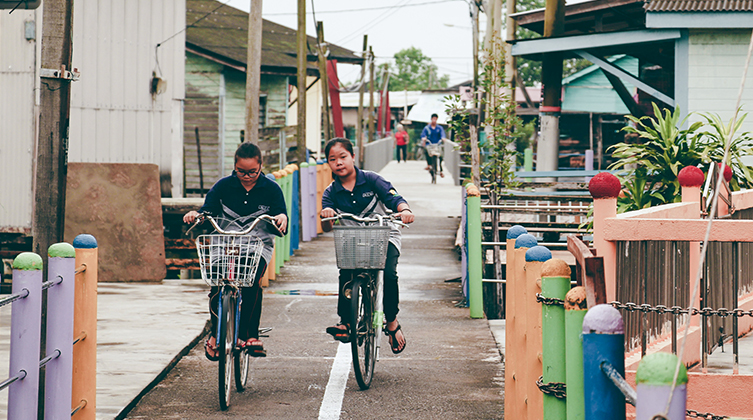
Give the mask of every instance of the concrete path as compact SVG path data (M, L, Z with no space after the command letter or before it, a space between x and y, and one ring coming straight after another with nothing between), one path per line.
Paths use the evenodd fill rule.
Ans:
M204 418L244 416L264 418L317 418L338 350L338 343L331 341L323 329L336 321L335 304L337 288L332 236L327 235L304 245L267 291L262 324L275 328L265 341L270 357L253 361L249 392L233 395L230 413L220 413L217 400L217 365L205 360L200 340L208 315L205 284L200 280L167 280L160 284L131 283L125 284L99 284L98 331L97 419L113 419L149 388L155 387L130 414L130 418ZM460 187L454 186L451 177L441 178L433 186L422 162L391 163L381 172L409 200L418 220L405 234L399 268L402 301L400 317L409 342L406 351L397 357L383 346L371 391L358 392L346 352L348 377L343 396L341 418L393 418L411 416L419 418L502 418L502 367L499 353L485 320L469 320L467 309L453 306L461 299L458 283L444 283L459 276L459 263L452 246L460 212ZM0 308L0 376L7 377L10 307ZM323 292L321 296L298 296L286 294L291 290ZM6 416L7 392L0 392L0 417ZM167 368L174 367L163 381Z

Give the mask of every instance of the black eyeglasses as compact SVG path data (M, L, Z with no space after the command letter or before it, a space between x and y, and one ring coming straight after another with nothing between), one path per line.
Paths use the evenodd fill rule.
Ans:
M235 170L239 177L247 176L250 177L254 177L261 172L257 169L258 170L247 171L240 169L236 168Z

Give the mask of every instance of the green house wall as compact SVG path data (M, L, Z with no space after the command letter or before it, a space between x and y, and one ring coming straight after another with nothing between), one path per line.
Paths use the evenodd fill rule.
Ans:
M601 69L594 65L563 79L563 87L564 91L562 105L562 111L567 112L584 112L604 114L617 114L622 115L629 114L629 111L613 88ZM611 62L624 70L637 77L639 64L637 58L629 56L624 56ZM636 89L632 84L624 82L626 88L632 94L636 94Z

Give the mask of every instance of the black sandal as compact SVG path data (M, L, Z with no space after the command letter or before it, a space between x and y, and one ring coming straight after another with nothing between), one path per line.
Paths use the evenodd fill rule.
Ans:
M211 346L208 338L205 342L205 355L208 360L213 361L218 361L220 356L219 351L217 346ZM218 353L214 356L210 355L209 351L210 349L214 352Z
M393 354L399 354L404 350L407 345L407 339L405 339L405 335L403 333L405 342L402 348L399 348L399 344L396 336L397 332L401 330L401 326L399 323L395 330L391 331L385 327L383 331L384 331L385 335L392 339L390 344Z
M331 335L334 339L343 343L350 343L350 326L347 324L338 323L337 325L328 327L326 330L327 333ZM343 326L347 327L344 329L339 327Z

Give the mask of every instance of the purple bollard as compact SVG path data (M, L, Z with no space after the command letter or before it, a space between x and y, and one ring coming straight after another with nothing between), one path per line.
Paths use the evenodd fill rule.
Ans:
M304 162L300 166L301 210L301 232L303 241L309 241L312 239L311 234L311 226L310 228L311 219L309 214L311 206L309 202L311 197L309 192L310 184L308 181L309 173L309 164Z
M38 410L37 405L39 381L39 351L40 347L43 262L41 257L34 253L23 252L14 259L13 268L12 293L26 297L12 303L11 318L10 363L10 377L20 374L20 379L14 382L9 387L8 402L8 418L16 420L36 420Z
M318 234L317 229L317 189L317 167L315 163L309 166L308 178L309 208L309 215L310 221L309 226L311 239L316 238Z
M636 420L652 420L655 415L664 413L671 393L671 402L666 416L667 420L684 420L686 416L687 385L688 379L687 372L684 364L680 363L676 388L672 389L672 384L679 360L677 356L672 353L660 353L647 354L640 362L636 375L637 393Z
M55 357L46 365L45 382L45 419L59 419L70 418L72 396L73 342L74 330L73 326L74 314L75 274L75 250L73 246L67 243L60 243L50 246L48 252L48 281L53 283L47 294L47 318L46 353L47 357Z

